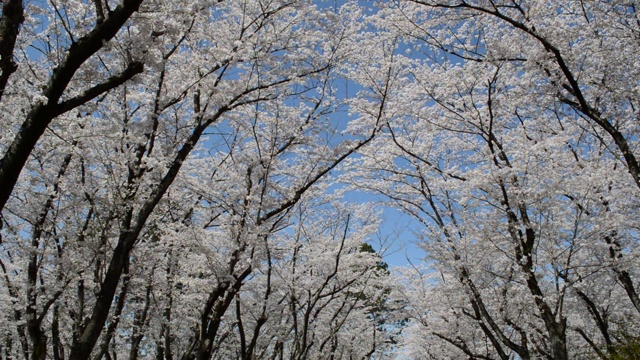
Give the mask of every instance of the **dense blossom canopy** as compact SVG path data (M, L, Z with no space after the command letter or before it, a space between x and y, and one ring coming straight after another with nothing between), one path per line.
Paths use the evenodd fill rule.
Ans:
M60 0L38 1L4 0L0 7L0 359L325 359L401 358L424 359L626 359L640 346L640 213L640 13L634 1L480 0L323 1L301 0ZM416 224L397 241L415 241L427 255L421 262L388 267L381 257L385 226L377 207L396 207Z

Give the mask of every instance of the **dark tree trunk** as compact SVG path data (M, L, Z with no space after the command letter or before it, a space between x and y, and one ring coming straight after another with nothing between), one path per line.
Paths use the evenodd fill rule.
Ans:
M2 10L2 17L0 20L0 100L2 99L9 77L17 70L18 66L13 59L13 55L15 44L19 31L20 26L24 20L24 10L22 0L9 0L4 3Z

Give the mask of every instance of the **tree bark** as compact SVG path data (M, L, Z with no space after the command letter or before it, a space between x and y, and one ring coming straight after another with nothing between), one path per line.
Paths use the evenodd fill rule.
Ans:
M24 10L22 0L8 0L4 5L2 9L2 17L0 20L0 100L2 100L9 77L17 70L18 66L13 59L13 54L17 37L19 33L19 29L24 20Z

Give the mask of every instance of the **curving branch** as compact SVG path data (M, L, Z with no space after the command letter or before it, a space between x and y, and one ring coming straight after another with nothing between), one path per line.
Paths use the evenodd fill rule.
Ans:
M133 13L137 11L143 0L123 0L122 4L109 13L109 17L99 24L90 32L71 45L68 50L65 58L53 71L50 81L41 94L46 98L46 102L39 102L32 107L17 133L0 161L0 212L3 209L11 194L24 165L39 139L47 127L55 117L88 101L93 97L97 96L118 86L138 72L142 71L140 63L132 63L121 76L109 79L104 84L98 85L88 90L77 98L73 98L60 104L59 102L76 72L82 65L87 60L103 47L105 43L112 39Z

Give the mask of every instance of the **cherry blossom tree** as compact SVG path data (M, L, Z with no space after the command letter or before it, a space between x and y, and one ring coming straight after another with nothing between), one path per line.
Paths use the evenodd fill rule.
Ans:
M638 49L640 29L635 2L576 1L410 0L386 2L287 0L201 0L35 1L5 0L0 21L0 359L247 359L372 358L553 359L625 357L640 335L638 219L640 179L638 160ZM416 220L415 239L426 254L424 261L389 269L368 244L381 225L381 212L368 202L348 203L348 191L368 192Z
M408 1L386 4L372 19L372 26L398 39L397 55L406 65L387 102L387 111L394 114L384 131L353 163L354 174L349 175L354 186L387 196L389 202L421 222L420 242L427 254L427 265L401 272L397 296L407 302L406 312L412 321L403 346L415 355L427 353L434 358L451 358L451 352L462 358L548 358L613 357L622 332L637 334L637 273L637 178L636 171L637 107L636 67L631 55L637 47L635 6L595 2L560 3L551 1L530 2L458 1Z
M346 8L344 17L306 1L254 1L128 2L111 9L109 1L34 4L13 45L18 66L5 85L2 101L3 117L17 121L4 123L3 191L7 191L2 216L2 356L35 359L142 357L208 359L225 353L250 358L271 349L263 343L265 320L259 316L254 324L251 315L272 307L271 282L279 281L273 271L295 258L276 259L273 247L292 225L294 209L338 164L372 139L382 123L385 92L367 111L355 116L359 130L341 134L349 119L332 117L345 101L336 98L335 82L362 65L350 60L359 26L357 8ZM319 304L335 317L317 332L326 343L323 348L343 349L349 344L337 337L350 315L358 313L364 327L371 322L358 296L369 282L337 273L354 271L367 279L375 268L376 258L353 253L367 235L352 235L348 213L309 243L324 243L342 244L343 250L333 254L334 276L324 277L325 285L307 290L317 298L308 312L320 313ZM8 7L3 17L21 20ZM240 348L230 347L231 338L240 339ZM20 114L28 114L21 129ZM324 294L333 296L330 308ZM306 354L318 345L307 344ZM291 340L282 337L280 348ZM343 228L345 236L335 238Z
M23 0L11 0L3 4L0 22L0 100L2 100L4 117L3 125L2 156L0 163L0 211L4 207L31 152L54 118L66 113L119 86L143 70L143 64L140 59L125 49L109 42L120 32L117 40L141 45L152 39L149 32L132 37L119 31L140 7L143 0L126 0L111 9L109 3L97 0L90 4L79 1L52 2L47 10L36 4L25 10ZM105 65L104 56L116 60ZM39 55L30 55L35 52Z

